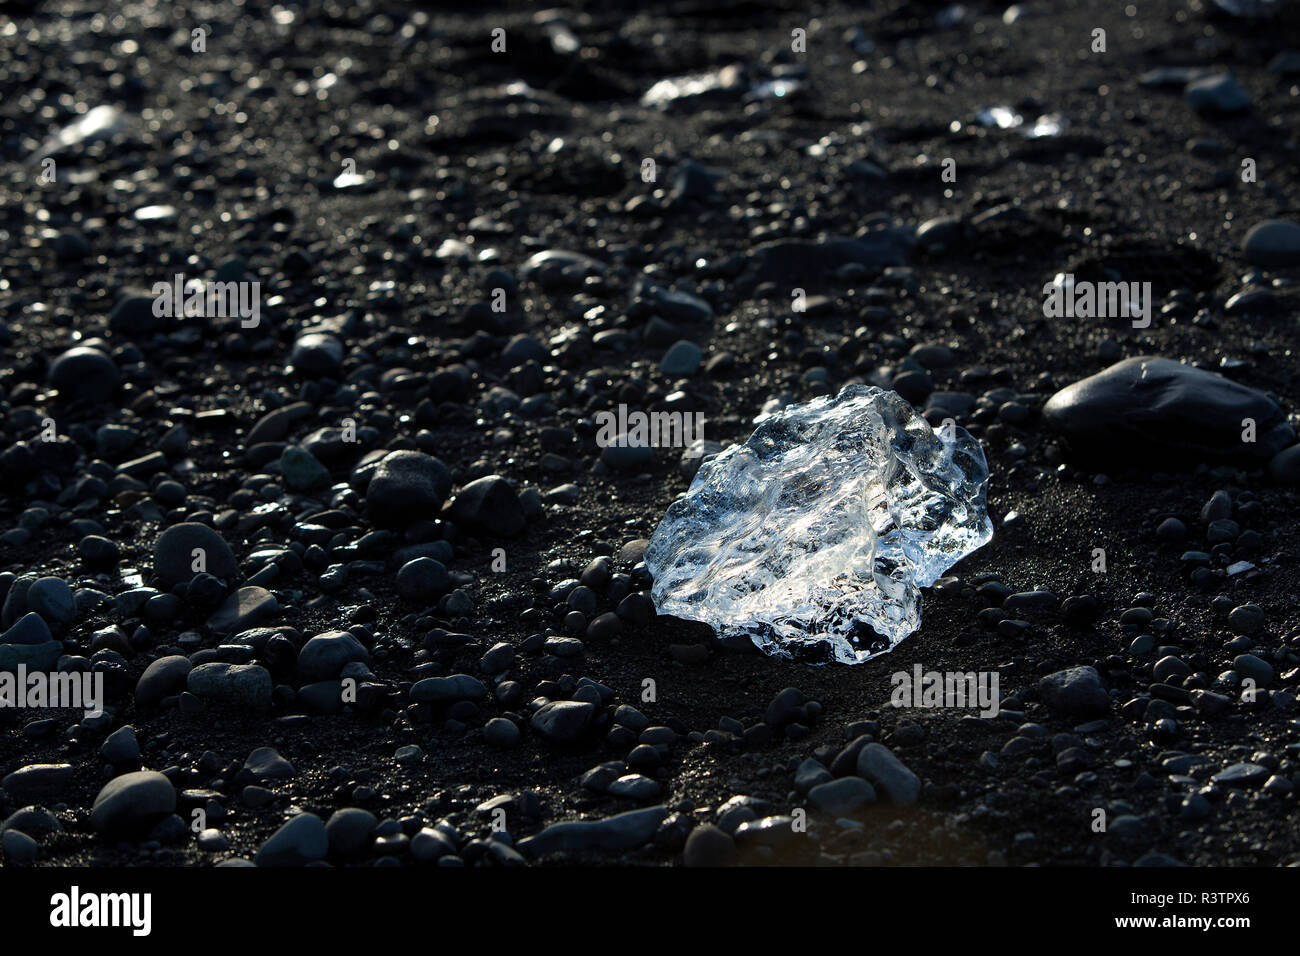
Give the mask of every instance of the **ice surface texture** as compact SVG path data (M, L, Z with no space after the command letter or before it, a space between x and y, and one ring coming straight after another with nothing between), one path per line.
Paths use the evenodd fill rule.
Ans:
M645 562L654 579L652 598L659 612L712 625L721 638L747 637L766 652L818 663L832 659L854 664L890 650L919 626L919 589L930 585L958 560L990 541L993 529L986 510L987 467L981 445L963 429L952 424L938 433L895 392L852 384L836 395L788 407L763 419L745 444L732 446L701 467L687 493L670 506L645 551Z

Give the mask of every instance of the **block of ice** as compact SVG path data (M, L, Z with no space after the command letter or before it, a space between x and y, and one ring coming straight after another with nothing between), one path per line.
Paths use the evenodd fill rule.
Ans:
M986 510L987 467L981 445L963 429L948 422L938 433L895 392L852 384L836 395L790 406L763 419L745 444L732 446L701 466L687 493L669 506L644 555L654 581L651 596L659 612L710 624L722 638L745 636L767 653L809 661L857 663L890 650L919 626L919 589L930 585L958 560L991 540L992 526Z

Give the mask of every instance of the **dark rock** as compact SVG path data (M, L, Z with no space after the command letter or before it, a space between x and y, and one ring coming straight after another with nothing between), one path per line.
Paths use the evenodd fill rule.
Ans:
M1266 395L1219 375L1163 358L1136 357L1122 361L1055 394L1043 408L1044 421L1067 436L1073 454L1100 462L1126 465L1139 462L1168 464L1171 459L1203 457L1269 458L1295 439L1281 407ZM1243 442L1244 418L1256 422L1256 441Z

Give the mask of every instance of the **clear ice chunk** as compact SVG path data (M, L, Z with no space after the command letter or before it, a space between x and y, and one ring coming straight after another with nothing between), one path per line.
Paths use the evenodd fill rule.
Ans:
M855 664L890 650L920 626L919 591L993 536L986 506L988 470L981 445L968 432L948 421L937 432L897 393L870 386L849 385L838 394L791 406L763 418L747 442L729 448L702 465L688 491L668 508L645 552L644 561L654 580L651 595L658 612L711 625L722 639L744 637L767 653L817 663L835 660Z

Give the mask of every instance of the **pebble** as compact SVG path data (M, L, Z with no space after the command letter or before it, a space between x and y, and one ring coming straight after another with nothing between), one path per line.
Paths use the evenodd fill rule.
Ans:
M230 547L217 531L202 524L187 522L170 526L158 537L154 547L154 572L168 588L191 579L196 573L194 564L201 561L201 569L228 583L236 582L242 578L238 564Z
M263 587L252 585L240 588L228 596L218 609L209 618L206 625L214 631L224 633L239 633L267 622L278 616L280 612L280 606L274 595Z
M280 457L279 462L280 471L289 489L294 491L303 492L328 484L330 477L329 471L309 452L297 445L292 445L285 448Z
M345 351L343 344L336 336L324 332L312 331L299 336L292 346L289 363L300 374L313 377L333 375L338 372L343 362Z
M429 557L418 557L404 564L397 573L395 582L398 593L403 599L420 604L432 604L451 588L451 578L446 568L441 562Z
M273 747L265 746L253 750L245 761L243 767L257 779L261 781L287 779L295 776L295 770L291 763L283 757Z
M1270 461L1268 467L1268 475L1276 483L1286 485L1300 484L1300 445L1294 445L1277 453Z
M667 807L656 806L648 808L630 811L599 820L574 821L551 824L536 835L519 841L517 848L523 854L536 857L559 851L579 851L591 849L617 850L634 848L650 841L668 814Z
M1252 654L1242 654L1233 659L1233 670L1243 678L1247 678L1255 681L1256 685L1263 687L1269 685L1274 677L1274 669L1269 663Z
M1250 108L1252 101L1249 94L1233 76L1225 74L1221 74L1197 79L1188 84L1185 94L1189 105L1198 113L1215 114L1230 114L1242 112Z
M859 777L849 776L814 786L808 793L808 798L818 810L836 817L846 816L862 806L875 801L876 793L871 783ZM904 783L902 792L906 795L909 784Z
M94 828L101 833L113 837L142 835L162 819L175 811L177 797L175 789L166 776L155 771L137 771L119 776L108 782L99 792L94 801L91 815Z
M341 857L352 857L362 854L369 846L379 821L374 814L364 809L352 807L338 810L331 815L325 825L327 839L330 854Z
M1243 242L1243 253L1247 262L1260 268L1286 268L1300 263L1300 224L1289 220L1266 220L1253 225L1245 236Z
M71 764L61 763L57 764L32 764L19 768L0 779L0 787L15 801L21 804L51 802L61 797L73 781L73 768Z
M1080 666L1059 671L1045 677L1039 683L1039 690L1050 709L1069 716L1092 716L1108 713L1111 698L1103 686L1097 670L1090 666Z
M445 677L432 677L419 681L411 687L410 698L413 702L439 704L446 704L455 702L480 700L488 696L488 690L480 680L468 674L458 674Z
M691 376L697 371L702 361L702 350L691 341L681 340L672 345L665 353L660 364L660 371L665 375L678 378Z
M733 837L728 833L714 825L705 823L695 827L687 838L683 852L683 864L688 867L721 867L730 865L735 859L736 849Z
M330 631L313 637L304 644L298 655L295 669L298 677L303 683L312 683L340 678L345 665L353 662L370 663L370 655L364 645L352 634L346 631Z
M368 514L377 525L384 527L405 527L419 519L436 517L451 488L452 480L447 468L437 459L417 451L395 451L384 457L374 471L366 488L365 499Z
M1282 409L1269 396L1217 374L1164 358L1136 357L1122 361L1053 395L1043 408L1044 421L1068 437L1072 453L1100 462L1127 466L1139 461L1158 461L1167 468L1169 456L1236 457L1271 457L1295 439ZM1256 421L1256 442L1242 442L1242 420L1249 417Z
M180 693L186 687L186 680L192 667L190 660L183 655L169 655L151 662L145 669L136 685L135 696L137 704L144 706L156 705L165 697Z
M329 849L329 840L325 823L316 815L309 813L300 813L281 826L259 849L254 860L257 866L276 867L300 866L313 861L325 858Z
M489 475L468 483L456 496L450 508L450 517L456 524L474 532L482 532L501 537L514 537L524 529L526 522L523 507L513 485L500 475Z
M6 829L0 837L0 846L3 850L6 862L13 864L23 864L31 862L35 859L39 851L39 847L36 841L26 834L16 829Z
M47 376L49 383L58 389L61 397L91 403L103 403L111 399L120 381L120 373L115 363L106 353L96 348L78 346L65 351L51 363Z
M1229 626L1234 633L1242 635L1252 635L1256 633L1263 627L1265 619L1263 610L1257 605L1249 603L1232 608L1228 620Z
M908 768L884 745L872 742L862 747L857 760L857 774L873 785L887 800L896 805L913 805L920 798L921 780Z
M254 664L241 665L213 662L199 665L189 672L186 682L186 689L206 704L256 712L264 712L270 710L272 699L272 682L270 674L264 667Z
M500 748L509 748L517 745L521 737L521 733L517 725L511 720L501 717L495 717L488 721L483 728L484 739L489 745Z
M141 758L141 753L135 731L129 724L120 728L108 736L100 748L100 755L111 764L119 766L128 765L138 765Z
M583 738L589 730L598 709L591 703L576 701L553 701L540 708L533 716L530 722L533 729L541 736L552 743L563 744L573 743Z

